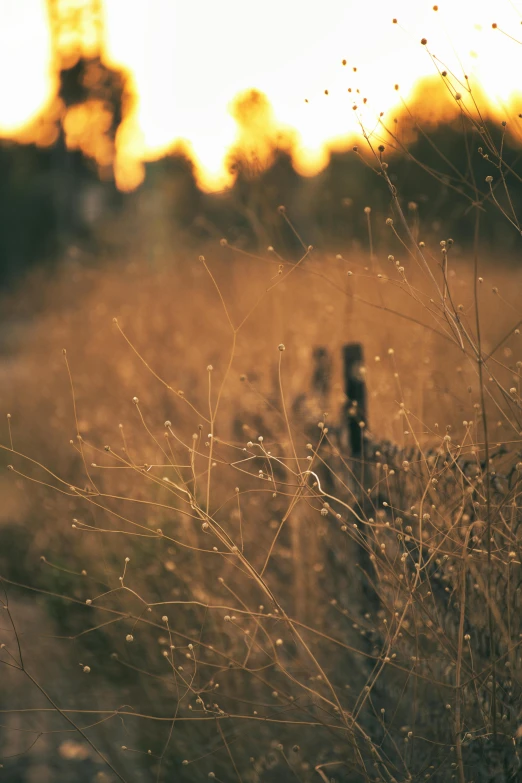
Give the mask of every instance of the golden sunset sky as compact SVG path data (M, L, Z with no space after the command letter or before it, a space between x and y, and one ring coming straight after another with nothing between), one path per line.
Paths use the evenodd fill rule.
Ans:
M352 0L265 0L260 4L245 0L123 0L2 0L0 7L0 136L16 139L33 119L45 112L57 91L57 59L49 19L50 4L58 15L77 10L84 23L78 36L86 54L96 48L96 29L89 27L87 7L99 5L103 11L99 42L106 63L127 70L136 96L136 108L119 130L118 152L130 172L139 180L139 162L159 157L179 141L195 160L200 183L209 190L225 186L229 180L225 156L240 132L230 109L237 95L253 87L266 95L272 108L274 127L291 129L294 134L293 154L295 166L304 174L314 174L326 164L330 147L348 145L362 122L372 128L380 111L394 112L422 77L437 74L437 64L453 73L457 80L468 74L471 85L479 86L498 116L520 111L515 97L519 90L521 46L516 39L522 39L522 4L509 0L452 0L437 6L423 0L378 0L360 3ZM351 110L355 99L359 111ZM429 45L419 43L424 36Z

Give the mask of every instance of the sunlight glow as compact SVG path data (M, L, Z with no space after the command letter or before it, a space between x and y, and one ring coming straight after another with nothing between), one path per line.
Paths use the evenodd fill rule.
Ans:
M347 0L322 0L321 4L289 0L264 0L263 4L232 0L194 2L177 0L103 0L103 53L106 64L127 71L135 102L118 130L114 165L118 184L123 190L137 187L143 176L143 162L156 159L176 147L184 150L194 160L199 184L208 191L222 188L234 181L228 163L231 149L248 147L267 163L275 142L290 150L296 170L311 176L326 166L331 150L350 147L362 121L367 130L376 127L380 111L388 121L401 109L401 100L408 101L420 79L445 69L466 86L465 73L471 86L486 96L489 110L504 119L521 110L516 105L520 45L505 34L522 38L520 6L510 0L453 0L436 8L423 0L374 0L373 4ZM0 66L5 77L0 81L0 135L15 138L49 105L58 85L52 71L53 53L45 0L5 0L0 11ZM108 151L87 150L76 130L88 127L88 108L69 118L69 145L79 144L85 152L108 163ZM267 97L269 103L248 110L244 97L253 88ZM444 120L452 103L428 107L434 119ZM90 6L86 0L75 0L76 5Z
M0 7L0 137L16 137L23 128L45 110L56 89L56 80L53 73L52 60L51 34L49 28L45 0L3 0Z

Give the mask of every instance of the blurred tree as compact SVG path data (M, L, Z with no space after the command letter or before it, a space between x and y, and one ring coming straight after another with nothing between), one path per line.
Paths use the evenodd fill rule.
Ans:
M131 101L126 74L105 65L103 61L104 27L101 0L47 0L55 67L59 75L59 87L54 106L50 110L58 129L51 146L24 145L5 142L0 144L0 274L0 283L34 263L59 259L71 249L77 254L78 245L95 250L99 220L123 202L113 183L117 130Z
M112 181L116 150L116 135L124 114L131 101L126 77L122 72L108 67L103 61L105 35L102 0L47 0L56 68L60 74L59 100L63 107L60 138L57 146L57 161L63 180L62 218L63 238L76 229L75 213L79 206L77 196L86 174L85 160L81 157L68 155L67 150L77 150L96 164L100 180ZM103 200L103 189L98 188L98 198Z

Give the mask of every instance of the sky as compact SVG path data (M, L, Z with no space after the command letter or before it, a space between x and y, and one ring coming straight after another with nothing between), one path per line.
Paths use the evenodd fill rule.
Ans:
M135 110L120 129L118 155L138 180L140 162L157 158L180 142L196 161L201 183L211 191L227 184L226 156L241 132L232 107L239 93L254 88L266 95L273 113L261 121L293 136L294 164L304 174L314 174L327 163L330 148L347 144L361 121L370 128L380 112L394 112L420 79L446 67L459 80L466 74L472 84L479 85L498 114L515 112L522 38L522 3L509 0L453 0L435 5L423 0L378 0L362 3L351 0L265 0L261 3L250 0L93 0L89 5L102 7L102 47L106 63L128 70L136 99ZM17 138L32 120L45 112L57 89L56 66L46 0L0 0L0 136ZM52 0L61 11L89 6L88 0Z

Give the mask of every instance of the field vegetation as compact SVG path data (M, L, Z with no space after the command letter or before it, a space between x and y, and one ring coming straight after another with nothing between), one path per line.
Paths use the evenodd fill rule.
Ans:
M461 120L483 139L482 153L472 152L463 173L475 197L476 231L472 246L423 226L422 206L401 201L399 160L367 138L366 165L373 167L390 202L387 214L356 204L368 226L367 244L331 252L311 247L285 207L274 204L274 214L302 247L291 259L276 245L251 252L224 239L202 245L198 254L179 246L151 265L130 253L99 269L64 264L48 282L35 272L5 304L4 313L21 319L0 369L0 398L6 417L2 438L0 536L3 771L8 781L245 781L340 781L497 783L520 780L521 684L521 273L514 260L483 251L480 231L490 209L505 215L506 231L519 231L516 215L510 212L509 181L515 170L504 159L504 134L463 105ZM479 186L473 178L473 162L488 149L496 178Z

